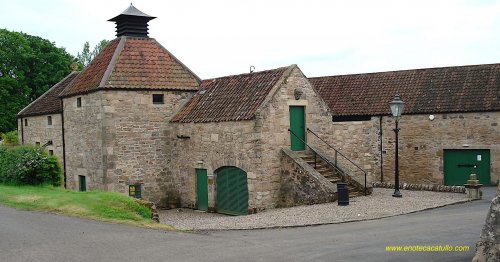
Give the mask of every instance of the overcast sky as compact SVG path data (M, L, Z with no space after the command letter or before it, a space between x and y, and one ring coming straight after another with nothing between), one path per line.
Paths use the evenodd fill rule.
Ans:
M307 76L318 76L386 71L407 69L491 63L500 63L500 1L474 0L461 1L435 0L394 1L318 0L175 0L133 0L133 5L144 13L158 17L149 23L150 37L156 38L160 43L203 79L249 72L249 66L255 66L257 71L297 64ZM85 41L89 41L92 47L101 40L115 38L114 23L106 21L125 10L132 0L0 0L0 27L46 38L75 56L81 50Z

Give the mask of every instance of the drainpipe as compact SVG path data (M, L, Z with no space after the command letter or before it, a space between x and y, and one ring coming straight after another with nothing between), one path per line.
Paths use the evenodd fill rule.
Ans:
M67 187L66 165L65 143L65 134L64 129L65 131L64 124L64 107L63 100L61 97L61 106L62 110L61 115L61 122L62 140L62 146L63 164L63 169L64 185L65 190Z
M380 149L380 170L381 174L380 178L380 182L383 182L383 174L384 176L383 167L383 135L382 120L383 116L380 116L379 119L379 127L380 133L379 131Z
M21 144L24 145L24 124L22 116L20 119L21 119Z

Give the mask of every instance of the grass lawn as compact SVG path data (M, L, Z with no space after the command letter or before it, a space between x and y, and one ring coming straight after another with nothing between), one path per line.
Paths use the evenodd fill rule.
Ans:
M22 209L44 211L84 218L108 222L126 224L144 227L170 230L174 228L169 226L156 223L151 220L151 211L147 208L136 203L133 198L114 192L102 192L98 191L86 192L80 192L47 186L40 187L32 186L9 186L0 184L0 204Z

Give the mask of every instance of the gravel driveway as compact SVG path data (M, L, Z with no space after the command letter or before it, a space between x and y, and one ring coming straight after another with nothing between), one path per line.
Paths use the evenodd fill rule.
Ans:
M214 213L207 213L189 209L159 210L160 222L171 225L178 229L189 230L211 230L234 229L247 229L300 226L336 223L372 219L410 213L423 210L467 201L467 194L420 191L402 191L403 198L392 198L393 189L374 188L373 195L351 198L349 206L338 206L337 202L323 204L266 210L260 213L243 216L231 216Z

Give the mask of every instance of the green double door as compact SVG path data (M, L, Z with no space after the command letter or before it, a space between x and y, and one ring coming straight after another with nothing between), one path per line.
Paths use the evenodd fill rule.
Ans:
M207 211L208 209L208 185L207 170L205 169L196 169L196 184L197 198L196 205L198 210Z
M444 185L464 185L469 178L470 174L475 173L480 183L484 185L490 185L490 151L483 149L452 149L448 150L444 150Z
M236 167L222 167L216 171L216 196L217 212L232 215L243 215L248 214L248 197L247 174L242 170Z
M300 151L305 150L305 145L304 141L306 140L305 130L306 132L305 121L305 106L289 106L290 122L290 130L294 133L290 133L291 150L296 151Z

